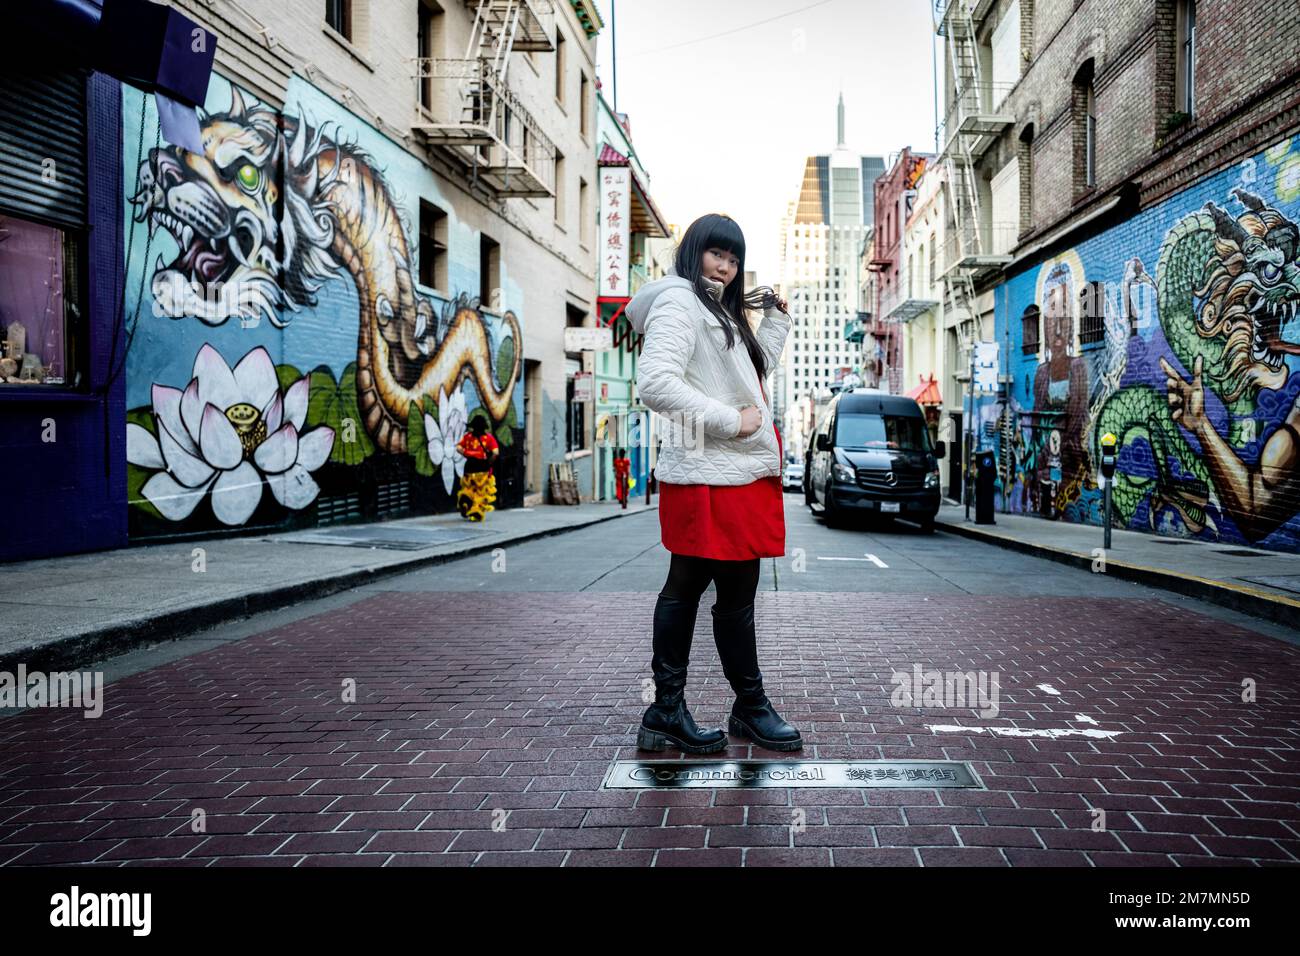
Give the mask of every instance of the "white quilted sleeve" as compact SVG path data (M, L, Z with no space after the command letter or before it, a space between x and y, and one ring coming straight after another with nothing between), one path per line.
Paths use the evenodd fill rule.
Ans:
M696 345L698 322L688 298L692 293L685 290L672 290L660 294L649 313L637 377L639 395L646 406L657 413L676 419L688 428L697 422L705 433L716 438L735 438L742 425L740 411L686 383L684 375Z
M776 367L791 327L791 319L774 306L765 310L763 318L756 331L756 337L767 359L767 367L769 371Z

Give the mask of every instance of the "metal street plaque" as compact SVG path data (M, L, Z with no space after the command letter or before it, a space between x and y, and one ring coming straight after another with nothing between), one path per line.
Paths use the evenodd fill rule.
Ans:
M952 761L800 760L796 761L648 760L626 760L613 763L602 784L602 789L655 788L767 788L780 787L825 788L983 788L967 763Z

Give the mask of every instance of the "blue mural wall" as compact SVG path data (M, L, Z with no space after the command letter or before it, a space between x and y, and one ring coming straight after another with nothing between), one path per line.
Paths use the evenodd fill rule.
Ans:
M1300 136L1283 140L1117 226L1017 274L996 290L996 334L1012 379L1006 400L982 400L979 426L1013 480L999 490L1010 510L1093 524L1102 523L1102 491L1098 484L1098 438L1108 432L1118 436L1120 451L1112 501L1118 526L1164 534L1292 551L1300 550L1300 382L1294 373L1300 361Z
M297 77L292 80L281 112L214 75L201 124L203 155L160 143L154 100L128 88L123 95L126 274L128 518L132 537L313 524L321 521L455 510L465 504L461 438L478 415L500 443L497 508L521 503L523 419L521 293L502 260L499 302L479 303L479 233L462 222L424 163ZM447 296L419 285L419 204L421 197L447 213Z

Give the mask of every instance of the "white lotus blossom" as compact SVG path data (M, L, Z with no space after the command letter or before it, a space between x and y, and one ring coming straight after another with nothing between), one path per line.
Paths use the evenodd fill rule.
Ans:
M216 349L206 343L196 357L191 381L184 390L155 383L152 389L152 406L158 437L133 422L127 425L127 461L156 471L143 486L143 495L170 521L186 519L210 492L213 512L223 524L235 526L246 523L262 499L264 477L278 503L295 511L312 503L321 489L310 475L329 459L335 431L322 425L303 433L308 404L309 378L300 378L282 394L271 355L261 345L246 354L232 370Z
M450 398L445 391L440 389L438 404L438 421L426 412L423 416L429 456L435 468L440 468L447 493L451 494L456 477L463 476L465 464L465 456L458 446L467 429L468 413L463 391L458 389Z

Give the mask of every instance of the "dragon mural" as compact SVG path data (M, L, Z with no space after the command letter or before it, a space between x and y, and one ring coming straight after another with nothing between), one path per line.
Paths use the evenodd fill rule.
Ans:
M1258 421L1264 394L1279 392L1288 382L1287 355L1300 354L1300 262L1300 232L1294 222L1250 192L1237 187L1232 194L1243 209L1237 216L1213 202L1178 221L1161 246L1156 279L1159 326L1178 365L1159 357L1164 385L1132 384L1116 392L1103 404L1090 437L1093 445L1106 431L1117 435L1122 453L1112 496L1121 521L1131 525L1144 501L1150 527L1166 507L1178 513L1189 533L1219 532L1209 506L1230 517L1245 540L1260 541L1300 510L1300 403ZM1279 417L1282 422L1261 442L1260 425ZM1144 467L1131 467L1133 456L1150 459Z
M136 221L171 233L181 253L169 264L160 257L153 267L151 290L158 312L171 318L196 317L211 326L265 318L279 328L287 324L286 314L315 306L323 284L343 274L355 285L360 308L354 381L361 422L379 451L407 453L410 414L458 392L465 381L471 380L494 423L506 420L523 363L520 326L513 313L503 314L510 347L497 346L508 367L495 362L485 323L472 303L459 299L449 320L416 292L409 249L398 205L374 160L356 144L342 141L337 124L310 125L304 117L290 117L262 104L248 105L236 86L231 86L231 105L225 113L201 115L202 154L173 147L153 148L139 166L133 203Z
M1104 521L1104 490L1098 474L1101 436L1116 434L1120 450L1111 489L1115 525L1161 534L1300 552L1300 219L1300 136L1285 137L1068 248L1062 248L1009 276L996 292L996 335L1006 342L1009 386L1004 395L980 401L979 422L997 422L985 431L1002 457L1002 501L1009 510L1093 525Z

